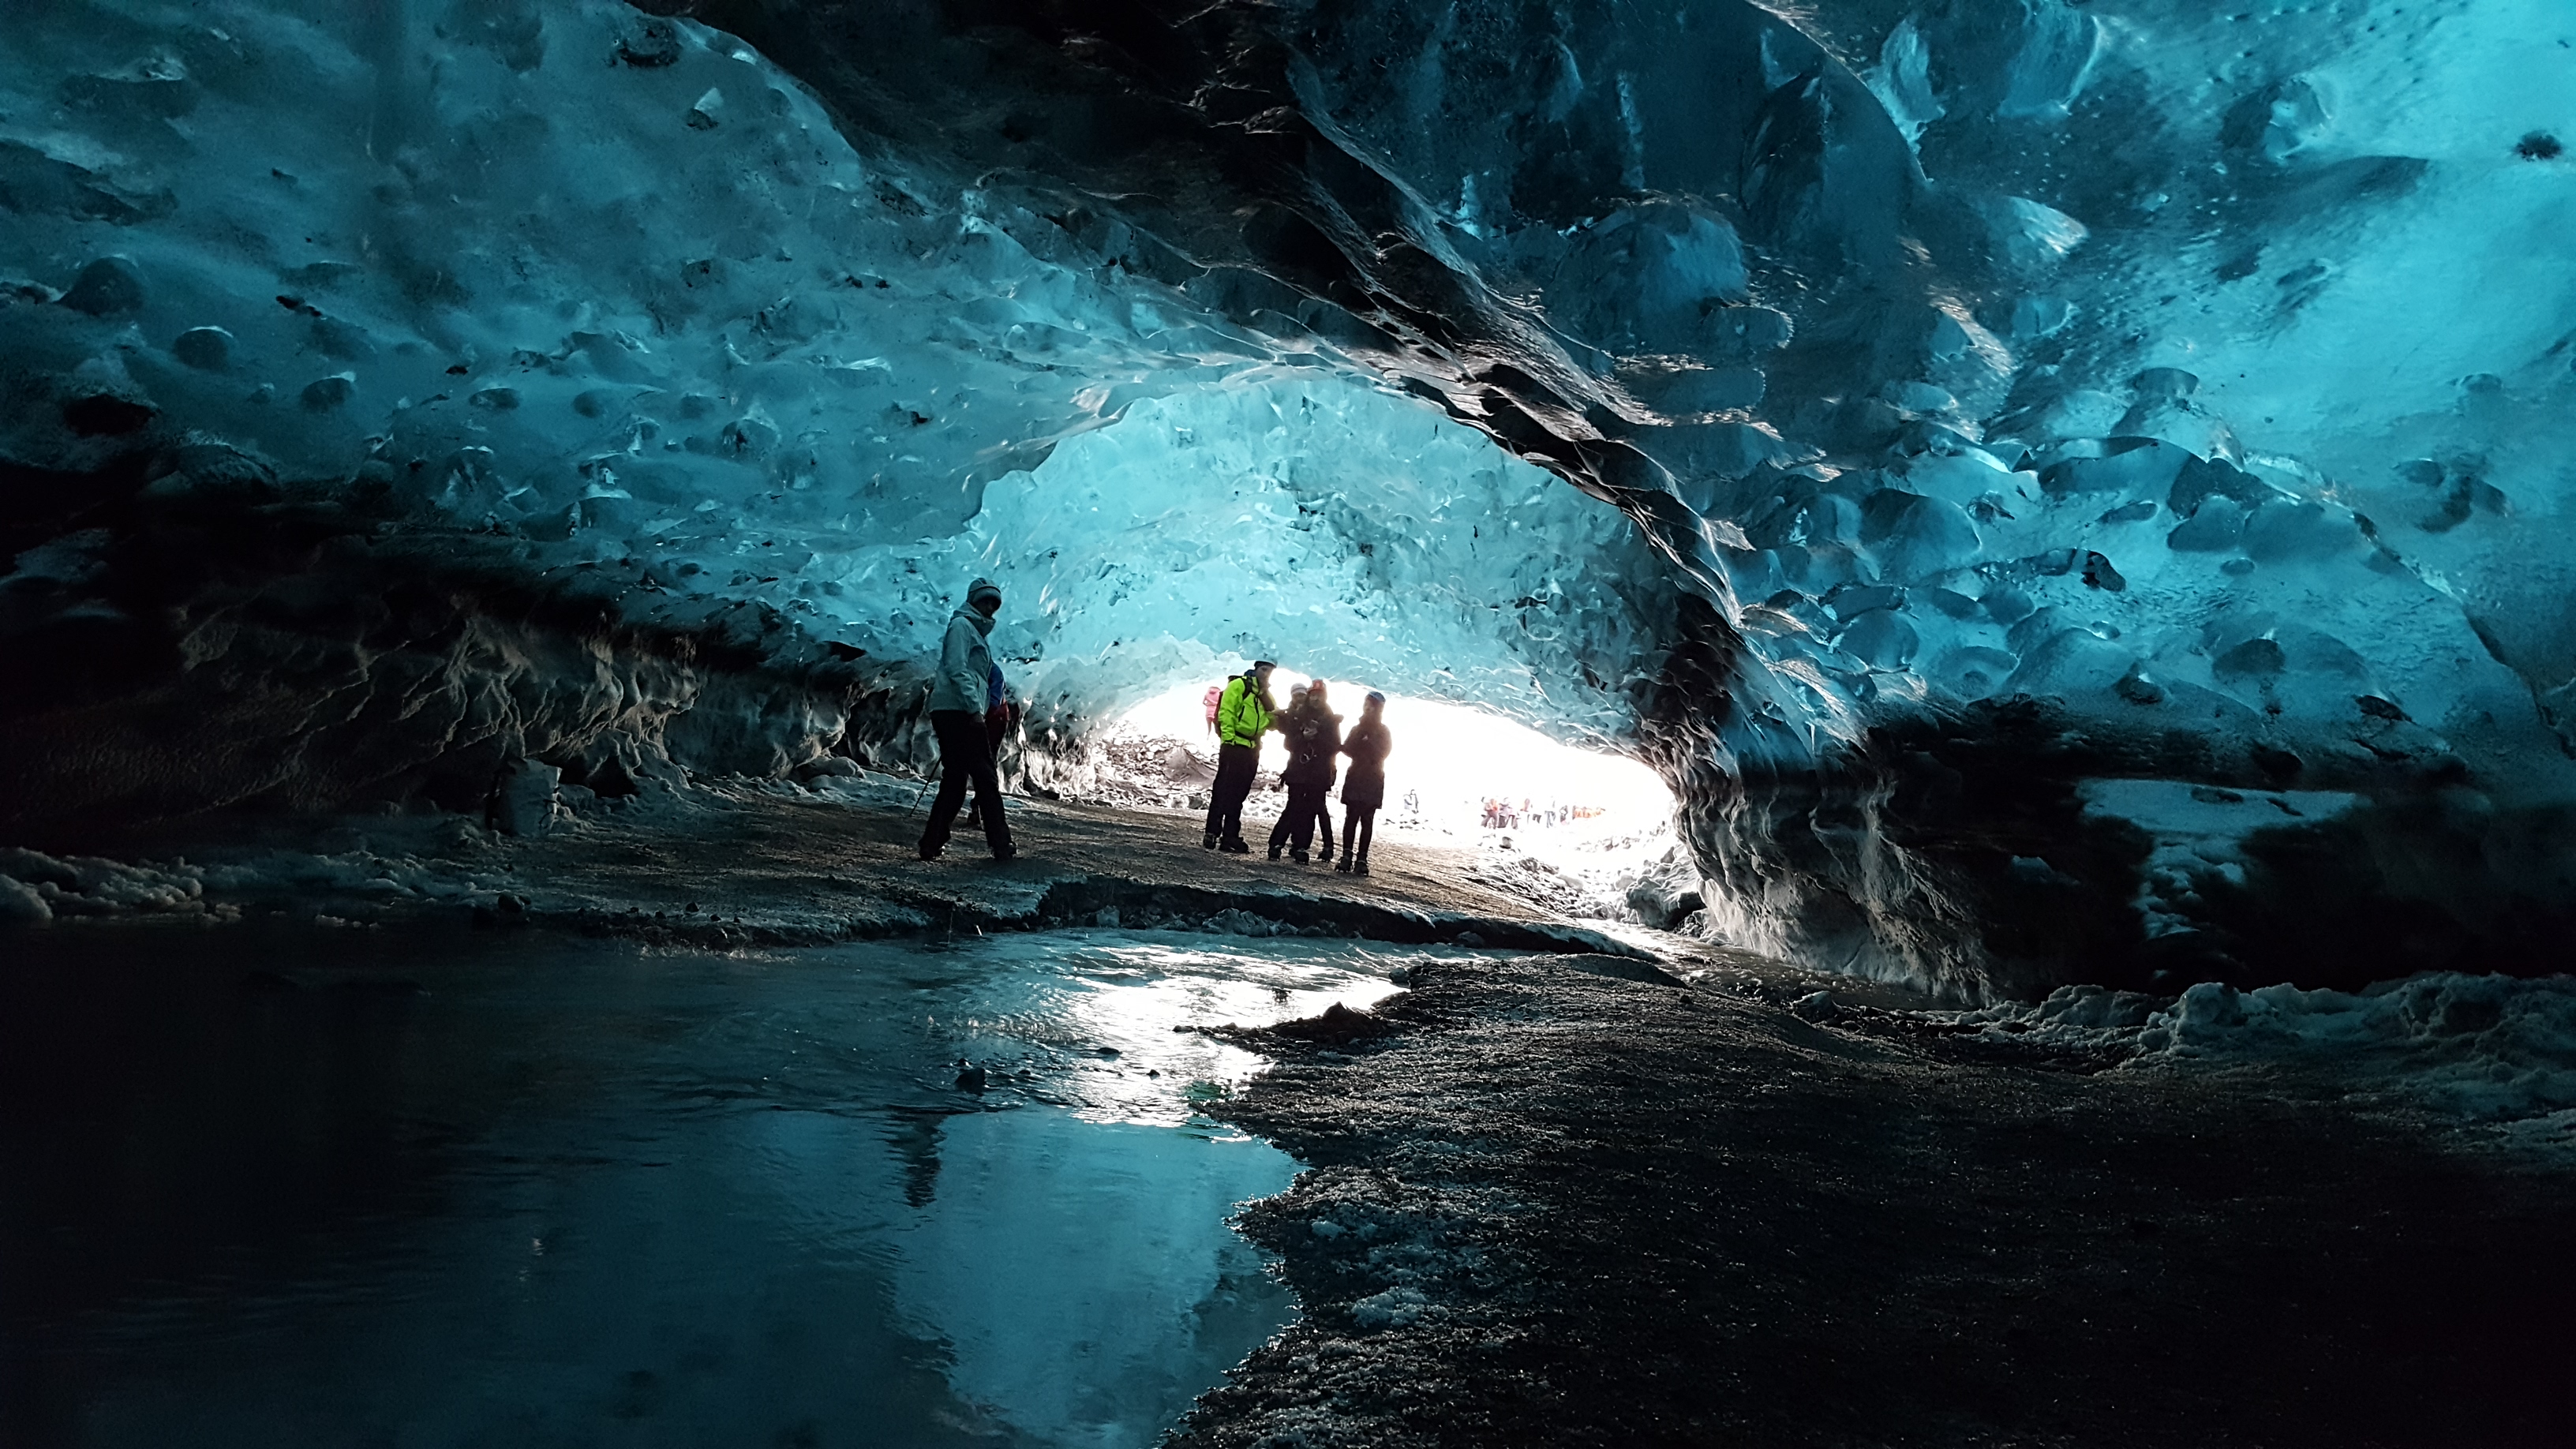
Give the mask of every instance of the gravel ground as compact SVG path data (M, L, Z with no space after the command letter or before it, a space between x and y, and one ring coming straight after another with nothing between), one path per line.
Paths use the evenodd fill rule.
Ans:
M2560 1167L2443 1147L2430 1125L2353 1116L2324 1084L2261 1076L2094 1070L2038 1054L2007 1063L1813 1027L1751 993L1644 983L1632 963L1564 956L1428 965L1374 1017L1349 1014L1239 1036L1282 1062L1223 1113L1313 1164L1290 1192L1247 1210L1245 1231L1280 1254L1306 1314L1208 1397L1174 1441L1178 1446L1647 1445L2552 1445L2569 1443L2561 1374L2576 1340L2564 1310L2576 1290L2576 1192Z

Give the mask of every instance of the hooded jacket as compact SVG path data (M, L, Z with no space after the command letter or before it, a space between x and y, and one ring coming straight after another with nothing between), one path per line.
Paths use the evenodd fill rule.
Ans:
M960 606L951 617L943 641L940 663L930 694L929 707L931 711L966 711L980 716L985 712L994 666L987 641L995 621L969 606Z

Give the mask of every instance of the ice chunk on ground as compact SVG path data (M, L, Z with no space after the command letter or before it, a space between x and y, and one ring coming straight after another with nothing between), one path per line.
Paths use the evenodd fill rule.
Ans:
M2503 1133L2513 1139L2576 1148L2576 977L2521 978L2445 972L2376 984L2356 992L2274 985L2247 991L2216 982L2197 983L2174 998L2079 985L2059 988L2039 1003L1991 1007L1945 1018L2000 1041L2125 1055L2124 1070L2284 1065L2325 1074L2365 1104L2431 1114L2450 1123Z

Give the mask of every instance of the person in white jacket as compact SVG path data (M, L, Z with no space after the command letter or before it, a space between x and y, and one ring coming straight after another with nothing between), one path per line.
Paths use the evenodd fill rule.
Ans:
M949 620L929 701L930 717L941 754L942 776L918 850L923 861L935 860L943 853L970 782L987 808L979 811L993 858L1006 862L1016 854L1002 805L994 754L985 726L994 667L987 641L1002 601L1001 590L987 579L977 578L968 586L967 601Z

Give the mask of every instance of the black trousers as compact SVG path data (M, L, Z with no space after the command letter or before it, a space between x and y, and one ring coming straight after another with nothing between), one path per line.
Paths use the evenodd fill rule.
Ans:
M988 711L983 718L983 727L988 748L995 763L995 775L998 780L998 764L1002 745L1007 733L1007 723ZM984 818L982 813L987 807L998 811L1001 807L1001 797L997 794L988 794L978 787L972 815L980 824ZM1007 823L1001 827L1007 837Z
M1344 832L1345 853L1355 860L1365 861L1373 835L1374 820L1378 807L1348 806L1345 811Z
M997 855L1010 849L1011 841L993 756L981 716L971 711L941 710L930 714L941 755L942 776L920 844L921 853L932 854L945 847L971 782L976 791L987 843Z
M1317 824L1327 810L1326 797L1329 785L1293 785L1288 788L1287 806L1274 827L1269 840L1270 849L1277 850L1285 843L1301 853L1308 850ZM1328 855L1332 851L1328 825L1324 849Z
M1216 777L1212 788L1211 805L1206 819L1205 832L1227 841L1240 839L1242 808L1254 782L1259 755L1256 747L1227 743L1220 746Z

